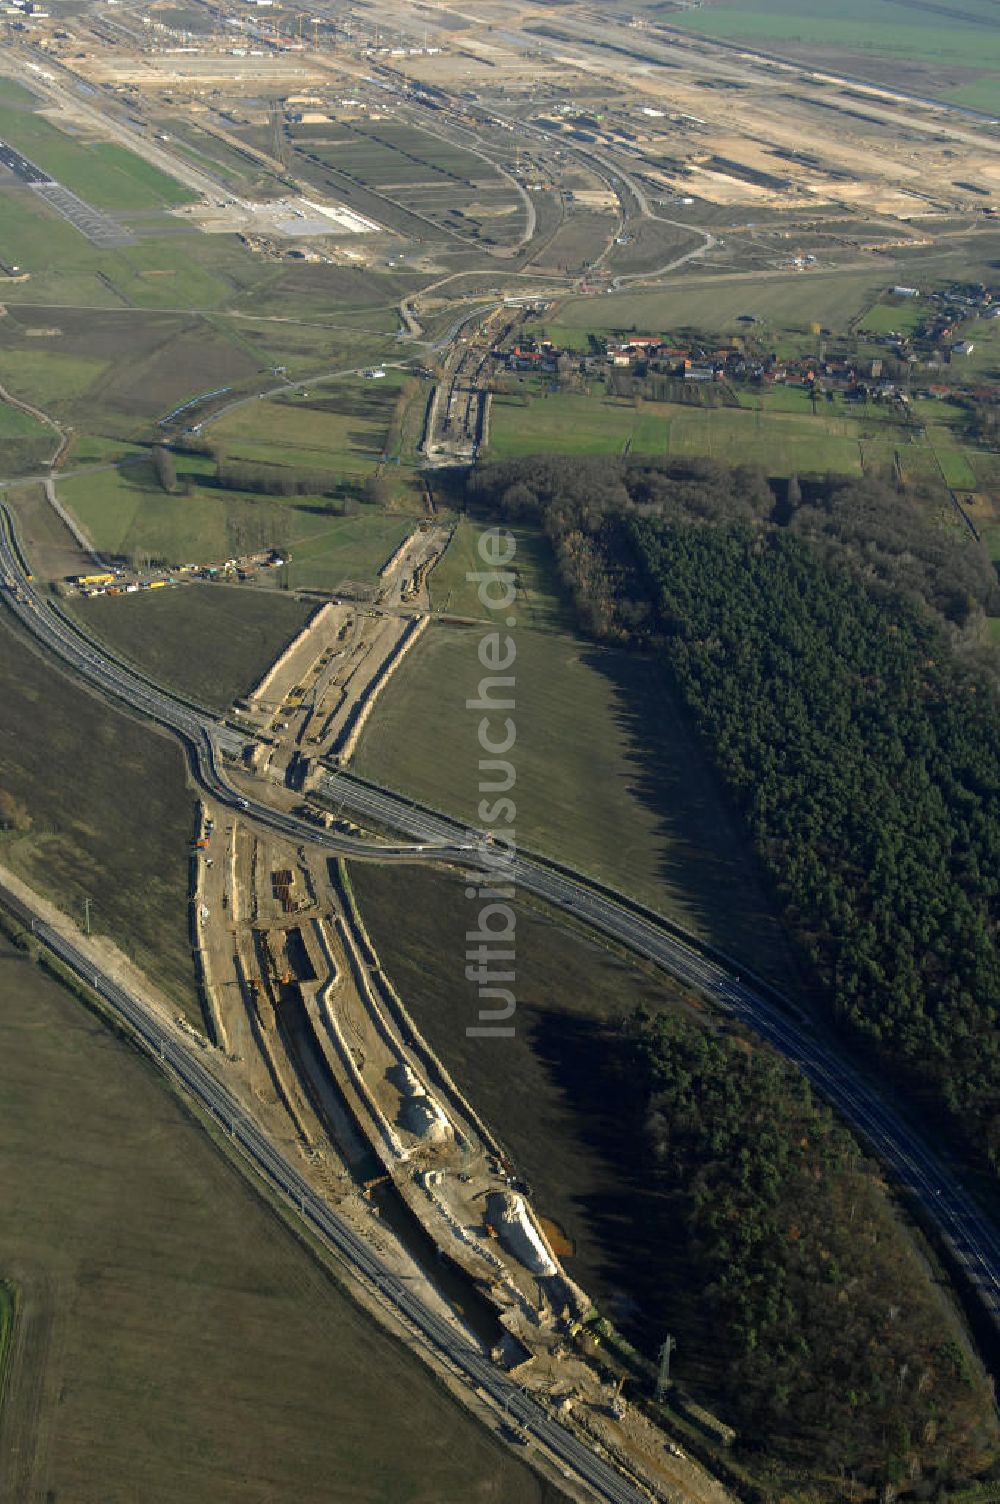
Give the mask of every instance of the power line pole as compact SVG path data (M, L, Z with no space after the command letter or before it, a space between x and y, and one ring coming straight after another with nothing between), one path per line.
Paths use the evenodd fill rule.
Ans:
M91 898L85 894L84 899L84 921L85 935L91 936Z
M659 1354L660 1364L656 1388L656 1400L661 1401L670 1383L670 1368L671 1356L676 1347L676 1339L668 1332Z

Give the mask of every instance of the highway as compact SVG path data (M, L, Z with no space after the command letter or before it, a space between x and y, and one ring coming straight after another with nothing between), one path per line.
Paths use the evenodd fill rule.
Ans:
M148 1049L220 1123L254 1168L295 1207L301 1217L321 1235L435 1351L461 1372L467 1382L483 1391L512 1419L600 1498L615 1504L648 1504L648 1495L631 1486L625 1478L537 1404L463 1334L460 1328L427 1308L400 1277L392 1272L364 1239L336 1213L268 1139L248 1113L206 1067L198 1045L176 1035L121 984L95 968L92 962L53 928L14 903L40 940L131 1026Z
M802 1070L820 1093L869 1144L871 1149L942 1234L996 1327L1000 1330L1000 1247L995 1229L939 1158L908 1123L883 1103L874 1089L840 1057L816 1040L799 1011L732 959L707 948L664 917L553 863L521 853L512 862L510 881L663 968L748 1025ZM165 692L131 666L114 658L57 614L26 577L13 517L0 505L0 593L25 628L79 678L180 736L190 752L193 773L210 796L295 840L319 843L342 855L379 860L439 860L481 866L477 837L459 822L343 772L326 775L323 792L343 808L411 838L406 844L385 845L328 831L238 794L219 765L218 742L224 735L239 739L202 711Z
M996 1230L940 1159L926 1146L912 1127L883 1103L872 1088L839 1057L816 1041L795 1005L779 1006L735 960L708 953L667 919L538 858L518 854L503 879L558 907L661 967L714 1002L722 1011L739 1018L803 1071L817 1090L868 1143L872 1150L904 1190L916 1198L929 1220L938 1228L996 1326L1000 1329L1000 1250ZM429 843L449 843L463 852L463 861L474 864L469 831L459 823L342 772L326 776L323 793L343 808Z

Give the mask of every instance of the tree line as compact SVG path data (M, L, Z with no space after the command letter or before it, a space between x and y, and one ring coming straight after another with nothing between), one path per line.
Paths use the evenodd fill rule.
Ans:
M902 1237L852 1137L812 1095L807 1081L767 1049L751 1047L671 1012L639 1012L627 1028L636 1128L644 1147L649 1187L644 1203L667 1248L681 1246L687 1278L683 1289L664 1281L653 1319L659 1332L675 1325L678 1307L696 1299L713 1340L705 1360L712 1371L715 1404L738 1429L741 1449L763 1448L772 1458L815 1475L851 1474L858 1484L885 1488L920 1481L924 1494L963 1483L987 1466L997 1446L990 1387L973 1367L908 1243Z
M469 479L469 499L505 516L539 521L552 541L558 569L586 631L655 653L700 730L703 746L744 818L789 928L834 1018L908 1090L940 1114L971 1157L996 1169L1000 1166L1000 954L1000 723L995 654L983 646L984 613L998 609L996 572L978 545L934 516L933 498L903 494L879 482L833 478L772 488L761 471L709 462L581 461L544 457L481 468Z

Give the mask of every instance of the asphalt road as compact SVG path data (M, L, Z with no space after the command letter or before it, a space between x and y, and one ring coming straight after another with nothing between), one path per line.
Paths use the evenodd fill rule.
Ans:
M772 989L758 985L739 964L716 952L709 954L668 920L619 895L533 856L517 855L510 874L513 882L659 965L728 1012L739 1017L804 1071L818 1090L865 1139L896 1180L912 1194L951 1249L996 1327L1000 1328L1000 1248L995 1228L914 1129L881 1101L875 1090L839 1057L815 1039L793 1005L780 1006ZM205 790L220 802L296 840L317 842L342 855L383 860L446 860L481 865L475 835L456 821L344 773L327 775L324 791L341 806L411 837L407 844L385 846L324 830L258 802L243 799L227 780L218 756L219 723L164 691L73 628L24 577L13 518L7 508L0 505L0 580L5 581L0 593L31 635L55 654L77 676L180 736L189 750L193 772Z
M299 1211L300 1216L343 1256L355 1272L364 1277L438 1355L445 1357L471 1386L480 1388L536 1442L541 1443L560 1465L588 1485L598 1498L617 1504L648 1504L648 1497L629 1484L626 1479L527 1395L454 1325L425 1306L404 1281L385 1265L371 1247L335 1212L267 1138L247 1112L205 1066L198 1046L180 1039L121 984L96 968L79 950L43 921L28 913L35 935L127 1022L148 1048L200 1103L214 1115L256 1170Z
M749 982L739 963L707 955L662 917L533 857L518 855L509 869L509 881L596 928L699 991L724 1011L738 1017L800 1068L819 1092L865 1140L903 1188L916 1198L928 1218L936 1224L996 1326L1000 1327L1000 1250L996 1229L914 1129L881 1101L872 1088L836 1055L816 1041L794 1005L782 1008ZM324 793L342 807L431 844L451 842L469 863L477 859L469 847L473 835L458 822L413 804L342 772L324 779Z

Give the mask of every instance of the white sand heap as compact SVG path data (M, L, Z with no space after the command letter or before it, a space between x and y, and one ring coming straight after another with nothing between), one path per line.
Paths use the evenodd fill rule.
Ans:
M548 1276L556 1274L557 1268L530 1216L522 1198L511 1191L490 1197L491 1219L501 1241L516 1258L535 1275Z
M415 1136L439 1143L452 1135L452 1130L447 1116L408 1065L402 1063L390 1070L389 1076L404 1098L399 1115L401 1125Z

